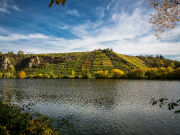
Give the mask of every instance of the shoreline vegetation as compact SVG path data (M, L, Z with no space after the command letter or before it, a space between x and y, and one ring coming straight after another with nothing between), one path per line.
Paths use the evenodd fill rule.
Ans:
M46 116L39 114L31 114L27 112L23 111L24 110L18 107L18 106L11 104L13 103L4 102L1 98L0 100L0 133L3 135L8 135L15 134L22 135L26 134L37 135L59 135L60 133L60 132L54 129L51 125L51 121Z
M176 61L167 59L160 55L155 57L151 56L131 56L114 53L112 49L107 49L102 50L100 49L89 52L60 53L54 54L25 54L20 50L16 55L12 52L8 52L7 54L0 53L0 78L18 78L23 79L27 78L48 79L144 79L179 80L180 78L180 61Z

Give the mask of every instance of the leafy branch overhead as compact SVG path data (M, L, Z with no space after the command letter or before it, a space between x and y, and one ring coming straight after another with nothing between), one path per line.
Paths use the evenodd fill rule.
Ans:
M53 4L60 5L62 2L63 7L64 5L66 1L67 0L51 0L50 5L49 3L49 8L52 7Z
M173 29L178 25L179 25L180 19L180 0L148 0L150 5L155 11L155 13L151 15L150 22L152 24L152 28L155 32L155 35L158 39L161 38L162 34L169 31Z
M159 104L159 107L161 107L166 104L167 104L169 110L174 110L176 106L176 109L178 109L174 112L176 113L180 113L180 109L177 108L178 107L180 106L180 99L176 101L168 102L168 99L166 98L162 98L158 99L152 98L150 103L154 106L155 105Z
M163 34L173 29L178 25L179 25L180 19L180 0L146 0L144 1L148 1L150 5L155 11L151 16L150 21L151 25L152 23L152 29L154 30L156 38L159 39L160 39L162 35ZM50 8L53 4L60 5L62 3L63 7L66 1L67 0L51 0L49 6Z

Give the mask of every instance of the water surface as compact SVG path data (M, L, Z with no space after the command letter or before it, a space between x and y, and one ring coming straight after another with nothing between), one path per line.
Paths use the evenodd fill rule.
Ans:
M160 108L157 106L152 106L150 103L151 98L154 97L158 98L165 97L172 101L180 98L180 81L160 81L138 80L76 80L36 79L0 79L0 96L9 96L18 105L30 104L30 111L36 111L44 114L54 120L57 121L65 117L70 117L72 126L77 131L72 134L82 134L86 135L90 134L95 135L144 135L180 135L180 115L168 110L167 105ZM53 126L57 127L57 123Z

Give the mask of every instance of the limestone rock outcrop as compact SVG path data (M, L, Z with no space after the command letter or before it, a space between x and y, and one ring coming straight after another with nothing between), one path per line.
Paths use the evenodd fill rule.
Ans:
M1 60L0 64L0 68L4 70L10 69L12 66L13 68L13 66L9 58L7 57L2 57Z
M38 56L32 56L29 61L27 67L30 68L37 66L40 64L40 60Z

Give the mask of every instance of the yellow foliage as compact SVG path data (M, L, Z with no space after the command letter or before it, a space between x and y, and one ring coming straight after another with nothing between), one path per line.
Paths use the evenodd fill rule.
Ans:
M167 71L170 72L174 71L173 70L173 68L171 67L167 67Z
M21 78L22 79L26 77L26 73L24 71L20 71L18 74L18 78Z
M122 70L118 69L114 69L110 72L112 72L112 78L119 78L123 76L124 74L124 72Z
M102 71L98 71L94 73L95 77L96 78L100 79L104 79L108 78L108 71L104 71L100 70Z
M0 72L0 78L2 78L3 74L3 73Z
M34 77L31 73L28 77L29 78L33 78Z
M40 75L39 73L37 77L40 78L44 78L44 76L41 72Z
M141 79L145 78L145 74L146 70L142 68L137 68L139 69L134 69L129 72L128 74L128 78L135 79Z
M147 70L146 74L149 79L153 79L157 78L158 74L158 69L156 68L151 68Z

